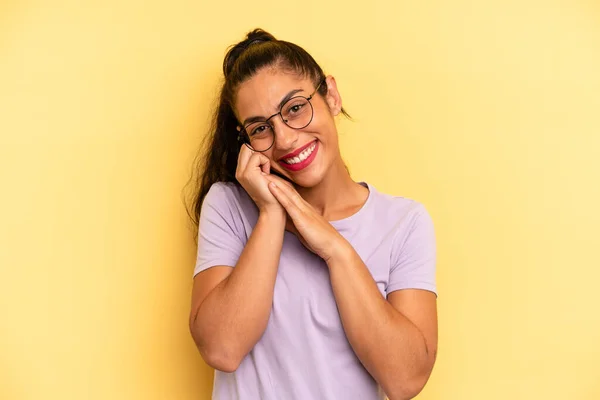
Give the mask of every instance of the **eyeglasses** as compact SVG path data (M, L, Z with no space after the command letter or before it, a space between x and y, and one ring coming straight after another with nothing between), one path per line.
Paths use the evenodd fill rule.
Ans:
M269 150L273 145L275 141L275 131L273 125L268 121L279 115L284 123L291 128L296 129L302 129L308 126L312 121L314 114L314 110L310 101L325 80L322 80L311 95L309 97L299 96L295 96L286 101L281 107L279 112L262 121L253 122L249 123L243 127L238 127L239 133L238 139L244 142L251 149L258 152L263 152Z

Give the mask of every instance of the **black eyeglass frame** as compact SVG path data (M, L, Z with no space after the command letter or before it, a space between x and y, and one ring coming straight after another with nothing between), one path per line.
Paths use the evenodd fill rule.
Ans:
M242 127L238 125L238 141L242 141L247 147L254 151L261 152L266 152L272 147L275 142L275 137L276 133L273 125L268 121L278 115L279 115L284 123L289 127L297 130L306 128L312 121L314 117L314 110L311 100L318 91L321 86L325 81L323 78L310 96L306 97L301 95L292 97L283 104L278 112L272 115L264 121L259 121L266 123L270 126L273 133L273 140L271 144L267 149L263 150L256 150L250 145L250 141L249 136L246 130L246 127L256 122L249 123ZM283 118L282 111L285 105L289 103L298 98L302 98L306 99L311 108L311 117L307 124L301 127L293 127L288 125L287 121Z

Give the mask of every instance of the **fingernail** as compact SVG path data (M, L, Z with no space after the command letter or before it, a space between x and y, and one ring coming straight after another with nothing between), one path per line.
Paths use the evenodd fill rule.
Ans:
M274 188L275 188L278 186L274 183L276 182L270 182L270 184L269 185Z

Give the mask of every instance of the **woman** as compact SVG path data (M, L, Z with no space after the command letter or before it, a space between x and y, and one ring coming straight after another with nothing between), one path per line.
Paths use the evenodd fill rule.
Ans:
M436 358L437 332L434 237L431 219L423 206L412 200L382 194L369 184L354 182L346 169L339 150L335 117L344 111L334 77L327 76L308 53L295 44L278 40L259 28L229 50L222 65L225 79L203 162L193 212L199 223L198 250L189 327L204 361L216 369L213 399L380 399L387 395L391 400L412 398L420 392L430 375Z

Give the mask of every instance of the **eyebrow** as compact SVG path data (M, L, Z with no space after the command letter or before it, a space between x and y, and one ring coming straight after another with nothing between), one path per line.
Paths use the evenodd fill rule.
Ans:
M280 102L276 108L280 110L284 104L296 94L304 90L302 89L295 89L286 94ZM242 125L245 126L250 123L262 121L266 121L266 118L262 116L253 116L246 119L245 119Z

